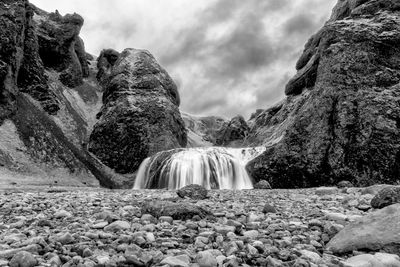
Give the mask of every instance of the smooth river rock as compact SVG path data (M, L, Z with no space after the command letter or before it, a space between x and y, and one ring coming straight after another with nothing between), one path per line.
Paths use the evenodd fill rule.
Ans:
M373 212L349 224L335 236L330 241L327 245L327 249L335 253L343 253L350 252L354 250L378 250L382 249L391 252L400 253L398 246L400 242L400 204L395 204Z

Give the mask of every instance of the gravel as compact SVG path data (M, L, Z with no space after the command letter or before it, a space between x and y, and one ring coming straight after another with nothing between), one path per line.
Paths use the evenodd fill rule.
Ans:
M365 193L361 188L351 188L345 189L327 188L292 190L278 190L208 191L208 198L201 200L179 198L175 191L155 190L105 190L89 188L79 189L68 188L61 190L13 190L0 193L0 262L0 266L172 266L336 266L364 260L370 260L372 256L359 257L368 253L357 251L344 255L336 256L324 249L326 245L343 227L373 211L369 204L374 195ZM177 217L176 208L180 206L201 208L202 213L192 213L190 217L181 213ZM163 211L149 214L142 208L150 203L165 203ZM28 259L26 265L15 265L22 258ZM184 211L193 212L192 208L185 208ZM396 260L396 256L387 256L391 260ZM164 208L170 204L174 209ZM171 210L172 214L168 214L165 210ZM364 209L356 208L363 204Z

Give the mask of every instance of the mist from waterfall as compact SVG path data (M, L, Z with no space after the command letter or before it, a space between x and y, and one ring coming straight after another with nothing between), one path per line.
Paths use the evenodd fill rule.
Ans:
M145 159L140 166L135 180L134 189L154 189L158 188L167 189L178 189L190 184L198 184L203 186L208 189L229 189L236 190L253 188L252 182L245 168L247 163L265 151L265 147L249 148L236 148L208 147L206 148L191 148L173 151L165 158L165 152L161 152L150 158Z

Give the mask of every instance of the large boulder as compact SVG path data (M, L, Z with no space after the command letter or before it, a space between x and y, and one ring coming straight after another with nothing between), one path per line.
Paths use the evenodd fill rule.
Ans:
M400 253L399 247L400 241L399 230L400 232L400 223L399 219L400 213L400 204L395 204L369 214L356 221L352 222L343 229L335 236L330 241L327 245L326 248L334 253L341 254L351 252L355 250L366 250L375 251L382 250L387 252L396 254Z
M180 101L176 85L165 70L157 63L155 59L148 51L132 49L126 49L119 55L110 50L103 51L99 58L99 67L104 77L97 77L104 84L103 105L102 110L98 115L99 119L92 132L89 143L89 150L95 154L103 163L121 173L131 173L136 171L143 160L157 152L186 146L187 140L186 129L178 108Z
M398 45L400 38L400 5L397 1L381 0L358 1L350 0L340 0L331 17L324 27L309 40L296 66L298 73L289 82L286 87L287 98L277 105L264 111L256 117L251 130L245 142L248 145L265 145L267 149L265 153L248 164L248 171L255 180L267 179L273 188L311 187L326 184L336 184L342 180L347 180L356 185L367 185L377 183L394 183L400 175L400 52Z
M186 220L191 219L195 216L199 216L200 218L204 218L208 216L212 216L211 212L199 206L187 202L157 201L148 201L143 204L141 210L142 214L150 214L157 218L164 216L169 216L176 220Z

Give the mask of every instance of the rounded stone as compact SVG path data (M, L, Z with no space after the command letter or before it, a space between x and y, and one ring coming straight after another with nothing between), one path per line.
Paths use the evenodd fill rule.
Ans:
M207 197L207 188L206 190L203 186L195 184L190 184L192 185L188 185L182 188L177 191L177 195L182 198L188 197L188 198L200 200L208 198Z
M30 253L25 251L21 251L14 255L9 264L10 267L33 267L37 265L37 261L34 256Z

